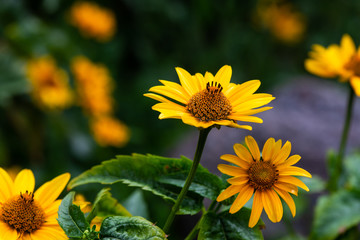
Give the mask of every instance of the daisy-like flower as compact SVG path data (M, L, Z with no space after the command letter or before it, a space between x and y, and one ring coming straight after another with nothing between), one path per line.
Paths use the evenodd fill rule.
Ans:
M294 218L296 211L295 203L289 193L293 194L297 196L298 190L298 186L309 192L308 187L300 180L294 176L312 177L310 173L303 169L292 165L298 162L302 158L298 155L289 156L291 151L291 143L287 141L282 147L282 140L275 141L274 138L269 138L264 145L262 155L257 144L253 137L248 136L244 139L247 147L241 144L234 144L234 150L237 156L228 154L220 156L222 159L238 166L233 166L219 163L218 168L222 173L232 176L228 181L231 185L218 196L217 201L222 201L238 193L238 194L230 209L230 213L235 213L241 209L250 198L254 195L251 214L249 222L249 227L254 227L259 219L263 208L272 222L279 222L283 215L283 209L280 197L287 203Z
M176 70L180 80L181 85L170 81L160 80L163 86L156 86L149 89L150 92L143 95L149 97L161 102L153 106L152 109L160 112L159 119L171 118L180 119L185 123L200 128L207 128L212 126L221 125L252 130L252 127L248 125L239 125L236 121L262 123L262 119L251 115L271 109L273 107L261 107L272 101L275 98L269 94L253 94L260 86L260 80L253 80L240 84L230 83L232 72L232 68L226 64L219 70L215 76L208 72L204 76L198 72L192 76L184 69L177 67Z
M70 178L70 173L63 174L44 184L34 192L35 180L34 176L31 170L25 169L20 172L13 181L9 175L4 169L0 168L0 182L2 183L0 191L0 239L13 240L41 240L45 239L50 240L55 240L68 239L67 237L57 222L58 210L61 200L56 200L65 187Z
M328 78L333 78L338 77L340 82L345 82L349 81L356 95L360 97L360 46L357 50L352 38L348 34L344 34L341 40L340 45L333 44L326 48L318 44L314 44L312 47L312 51L309 54L310 58L305 61L305 68L311 73L321 77Z

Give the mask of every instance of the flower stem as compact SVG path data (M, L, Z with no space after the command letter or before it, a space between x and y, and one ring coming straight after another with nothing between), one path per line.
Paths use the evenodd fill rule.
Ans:
M334 172L330 180L330 190L335 191L337 190L338 186L339 179L343 170L343 158L344 158L347 141L350 125L352 114L355 95L353 90L349 84L349 94L347 106L346 116L340 143L338 155L337 156L333 166L331 166L334 170Z
M201 157L205 144L209 132L210 132L211 128L200 129L198 142L192 165L184 185L174 205L173 206L171 211L163 228L164 232L166 233L168 232L177 212L182 202L185 197L188 190L193 180L198 166L200 162Z

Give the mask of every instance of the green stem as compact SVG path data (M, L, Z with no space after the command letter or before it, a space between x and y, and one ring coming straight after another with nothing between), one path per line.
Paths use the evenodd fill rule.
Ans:
M209 132L210 132L211 128L205 128L207 129L202 129L200 130L198 142L193 162L185 183L174 205L173 206L171 211L163 228L164 232L166 233L168 232L177 212L182 202L185 197L188 190L193 180L198 166L200 162L201 157L205 144Z
M338 187L338 185L339 179L343 170L343 160L345 153L347 141L350 125L352 114L355 95L353 90L349 84L349 94L347 106L346 116L341 139L339 149L339 151L334 164L334 173L332 179L330 179L330 186L332 191L336 191Z

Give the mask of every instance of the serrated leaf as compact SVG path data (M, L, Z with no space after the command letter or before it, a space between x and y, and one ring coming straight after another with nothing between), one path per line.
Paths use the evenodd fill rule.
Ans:
M344 190L340 190L332 195L319 198L317 205L315 209L315 215L310 239L315 240L331 240L336 238L339 234L352 227L360 223L360 193L358 192Z
M69 184L69 188L73 188L77 186L92 183L112 184L118 182L122 182L131 186L140 187L145 190L149 191L167 200L175 202L180 191L180 188L185 180L188 172L192 164L192 161L184 157L180 159L168 158L158 156L150 155L133 154L132 156L117 156L116 159L105 161L100 165L96 166L73 179ZM223 187L222 181L217 177L201 166L199 166L195 179L191 187L180 208L179 213L186 214L195 214L201 210L203 197L209 197L214 200L218 195Z
M96 204L98 209L97 213L99 213L97 215L101 217L114 216L126 216L130 217L131 215L124 206L120 204L117 200L118 199L113 198L110 192L110 189L105 189L102 194L101 199L98 200Z
M69 238L78 238L82 237L84 232L89 226L90 225L86 222L84 214L83 214L78 206L72 204L74 198L75 192L69 192L62 201L59 208L58 213L58 222L61 227Z
M105 240L166 240L166 234L158 227L144 218L140 217L126 217L116 216L114 217L109 217L104 220L101 227L100 232L100 239Z
M243 207L238 213L232 214L226 211L219 214L212 212L208 212L204 217L200 225L200 229L198 239L201 240L225 239L228 240L250 240L263 239L263 237L259 226L263 224L261 220L255 227L249 228L248 226L251 210Z

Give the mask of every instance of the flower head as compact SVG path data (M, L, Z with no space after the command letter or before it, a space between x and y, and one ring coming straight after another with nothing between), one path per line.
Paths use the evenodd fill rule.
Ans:
M93 119L91 123L91 127L96 141L99 145L104 146L108 146L123 147L129 140L130 133L128 128L125 124L118 120L112 117L108 116L104 116L97 118Z
M260 80L253 80L240 84L229 83L232 74L232 70L230 66L226 65L219 70L215 76L208 72L204 76L199 73L192 76L184 69L177 67L176 70L180 80L181 85L170 81L160 80L163 86L157 86L150 88L149 93L143 95L161 102L151 108L160 112L159 119L171 118L180 119L185 123L200 128L207 128L212 126L221 125L251 130L253 128L248 125L239 125L236 121L262 123L262 119L251 115L271 109L273 107L260 107L270 102L275 98L268 94L253 94L260 87Z
M114 13L111 10L103 8L94 3L88 2L78 2L73 5L70 13L71 21L73 25L79 28L83 35L95 38L101 41L106 41L110 40L113 36L115 32L116 28L116 22Z
M247 147L241 144L234 144L234 150L237 156L228 154L220 156L222 159L238 166L232 166L224 164L219 164L218 169L223 173L233 177L227 180L231 185L218 196L217 201L222 201L238 193L236 198L230 209L230 213L234 213L240 210L251 197L254 196L251 214L249 222L249 227L255 226L259 219L263 208L272 222L279 222L283 215L283 208L279 196L287 203L294 218L296 211L295 204L289 193L297 195L299 186L305 190L309 191L308 187L300 180L293 176L302 176L311 178L311 174L299 167L292 166L300 160L300 155L294 155L289 157L291 149L291 143L287 141L282 147L282 140L275 141L273 138L269 138L264 145L263 150L261 155L258 145L252 136L247 136L245 140Z
M305 61L305 67L310 73L326 78L331 78L338 77L341 82L349 81L353 89L357 96L360 96L360 47L357 49L351 37L347 34L344 34L341 40L340 45L333 44L326 48L320 45L316 44L312 45L312 50L309 54L310 58Z
M28 239L39 240L43 239L54 240L68 239L59 225L57 221L58 213L57 213L61 200L56 200L65 187L70 178L70 173L63 174L44 184L34 192L35 180L34 176L31 170L25 169L20 172L13 181L5 170L0 167L0 178L2 185L0 192L0 239L13 240L23 240Z
M45 56L35 59L29 61L27 65L27 76L32 86L32 94L35 101L41 106L48 109L62 109L68 107L72 103L73 99L73 95L68 82L68 77L64 70L60 69L56 66L55 60L49 56Z

